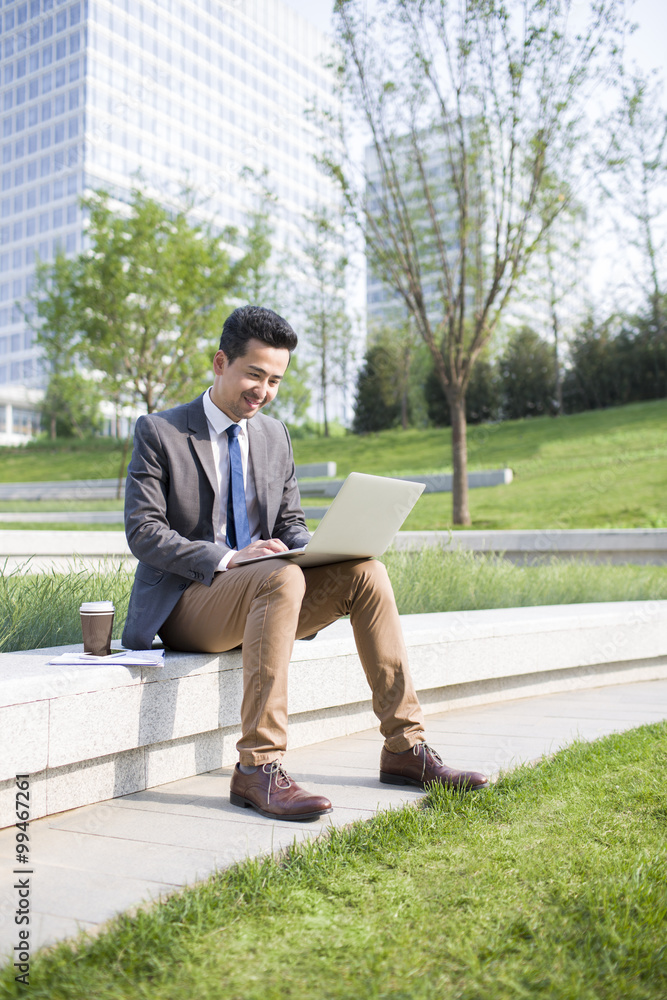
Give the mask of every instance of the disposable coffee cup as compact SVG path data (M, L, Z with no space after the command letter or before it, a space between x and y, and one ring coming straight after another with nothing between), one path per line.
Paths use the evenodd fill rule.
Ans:
M111 641L115 611L113 603L109 601L83 602L80 608L84 652L99 656L106 656L111 654Z

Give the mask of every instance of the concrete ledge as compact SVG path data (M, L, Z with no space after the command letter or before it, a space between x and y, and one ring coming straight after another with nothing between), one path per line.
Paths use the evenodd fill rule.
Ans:
M468 488L491 487L511 483L513 479L512 469L507 468L496 470L468 472ZM425 493L431 493L452 492L453 474L441 474L407 477L394 477L404 481L425 483ZM307 482L299 484L300 494L304 496L334 497L342 487L344 479L333 479L326 482Z
M0 654L0 827L13 823L14 774L31 773L31 816L35 818L186 777L232 763L236 757L242 684L241 654L237 651L216 655L167 653L165 668L128 668L115 664L80 667L48 666L47 659L67 647ZM667 601L541 607L407 616L402 619L415 682L427 712L547 692L667 677ZM349 622L341 621L322 632L313 642L296 642L290 673L290 746L295 748L374 726L366 682L357 655Z
M452 550L463 550L499 555L518 563L538 563L554 557L580 558L595 562L667 565L667 529L601 529L506 531L400 531L391 546L400 551L417 551L427 547L441 547ZM56 570L66 572L74 568L101 568L100 564L107 562L111 569L120 563L133 570L137 560L131 555L123 531L84 531L0 530L0 564L9 572L20 567L31 572ZM306 515L312 517L322 517L327 508L306 507Z
M592 562L667 565L667 529L637 529L504 530L496 531L459 530L455 531L400 531L393 542L393 547L402 551L417 551L427 547L442 547L451 551L461 550L498 555L520 564L541 562L556 557L582 558Z
M86 480L51 481L12 483L0 483L0 500L76 500L113 499L117 498L118 486L117 479L90 479ZM335 462L322 462L295 466L297 478L332 477L336 475L337 467ZM124 479L121 485L121 496L124 496L125 484Z

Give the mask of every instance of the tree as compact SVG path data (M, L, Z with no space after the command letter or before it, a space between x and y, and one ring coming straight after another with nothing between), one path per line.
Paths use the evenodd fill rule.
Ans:
M357 378L357 388L354 419L352 428L354 433L360 434L381 431L395 426L400 416L400 405L395 393L395 363L389 354L385 345L377 343L368 349Z
M431 355L451 412L453 469L453 522L469 525L465 398L475 362L488 344L532 257L551 225L569 203L579 161L577 154L584 133L581 105L589 87L602 73L606 42L612 48L625 27L624 0L595 0L575 30L570 21L574 0L466 0L378 0L378 17L366 17L364 0L337 0L335 10L340 59L337 72L351 121L369 136L370 148L365 183L358 181L352 157L329 155L324 162L340 184L350 213L365 234L370 269L401 297Z
M500 367L502 378L504 416L508 419L518 419L523 417L557 412L557 405L553 395L555 380L555 360L551 346L529 327L522 327L511 337L500 361Z
M656 328L662 326L665 320L664 305L667 290L664 263L667 240L663 227L660 235L660 220L667 210L665 183L667 179L667 113L661 105L662 83L639 73L623 81L620 104L613 116L607 148L598 155L598 164L603 170L600 179L607 196L616 201L632 221L630 231L622 221L618 227L628 244L639 252L641 263L640 283L649 300Z
M171 212L136 188L130 204L113 212L106 191L96 192L82 202L88 214L87 248L72 261L59 255L52 267L39 268L32 300L32 323L52 365L77 362L103 377L104 394L119 406L144 407L149 413L187 398L204 387L227 303L247 265L247 254L232 262L225 242L237 238L233 229L217 235L208 227L189 219L187 203ZM119 491L127 455L123 453L119 475Z
M319 205L305 220L307 229L302 245L304 260L303 276L306 280L298 296L298 303L304 319L307 345L314 361L325 438L329 436L329 407L331 388L348 380L351 359L352 326L346 308L346 273L348 265L340 223L329 209Z
M39 313L32 302L24 312L25 320L36 328L36 341L42 349L48 368L48 384L41 406L42 418L47 427L50 438L75 435L81 437L99 428L99 410L100 394L94 380L81 374L81 345L74 318L75 312L72 294L78 272L77 263L69 259L59 250L52 266L38 261L36 272L37 286L49 289L51 293L38 304ZM40 318L35 324L37 312Z

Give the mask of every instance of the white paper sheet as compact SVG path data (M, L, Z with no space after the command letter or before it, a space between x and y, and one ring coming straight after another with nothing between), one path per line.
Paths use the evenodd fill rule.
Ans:
M68 652L49 660L48 664L74 665L97 664L105 664L109 663L130 666L164 667L164 650L123 650L113 652L108 656L97 656L81 652Z

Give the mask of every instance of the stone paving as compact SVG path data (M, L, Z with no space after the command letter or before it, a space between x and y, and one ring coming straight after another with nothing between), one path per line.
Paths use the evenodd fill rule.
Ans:
M290 775L310 789L329 796L334 806L333 813L314 823L275 822L229 804L229 767L31 822L30 829L31 949L74 935L79 929L93 932L116 913L206 878L211 872L248 857L266 854L319 834L331 824L341 826L420 799L419 789L381 785L377 773L382 739L374 729L295 750L288 755L286 765ZM455 710L427 717L427 737L450 765L483 770L493 776L524 761L534 761L580 737L587 740L667 718L667 679L546 695ZM15 863L15 828L0 831L0 954L4 957L17 942L14 915L17 902Z

